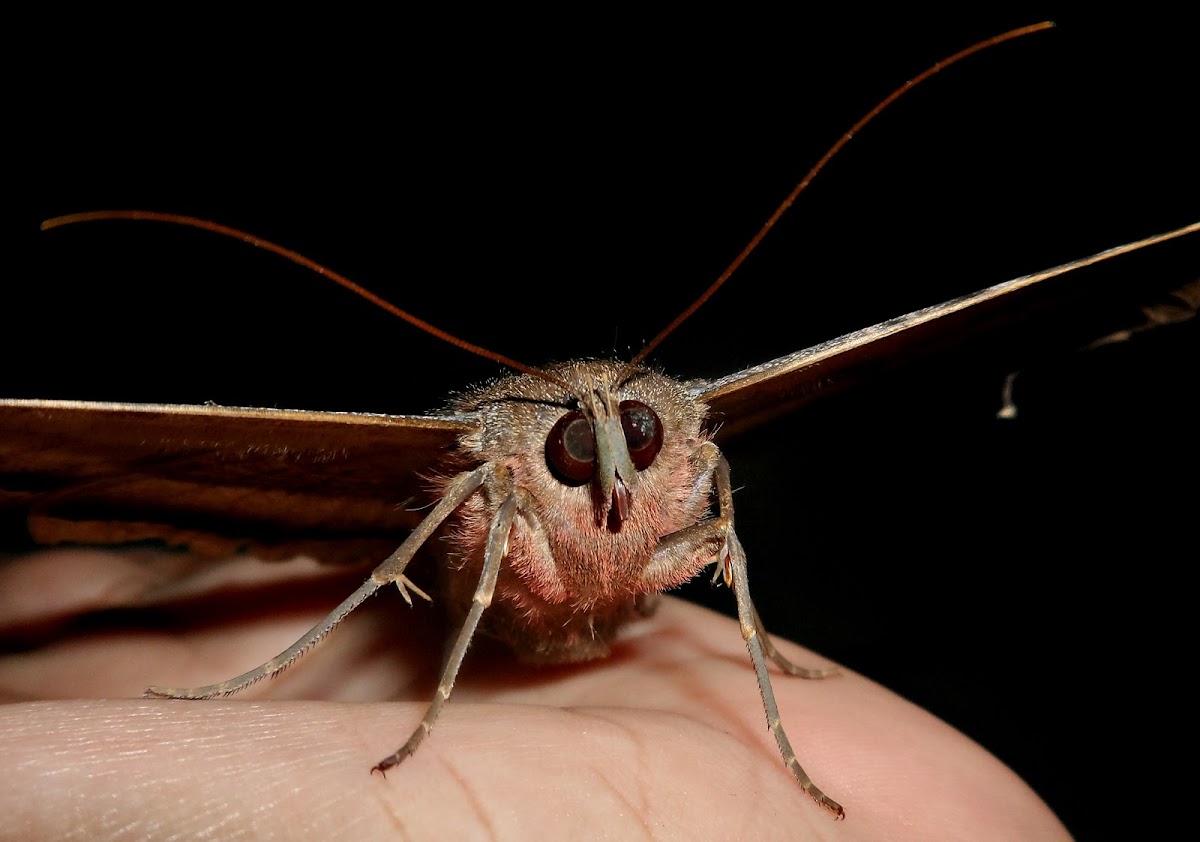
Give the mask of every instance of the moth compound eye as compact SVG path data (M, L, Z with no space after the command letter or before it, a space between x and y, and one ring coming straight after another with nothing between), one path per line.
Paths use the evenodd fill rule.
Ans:
M580 485L589 481L594 474L595 462L595 445L592 427L581 411L575 409L561 417L552 429L547 439L545 448L547 462L554 474L564 483L570 485Z
M631 460L638 471L644 470L651 465L661 448L663 441L663 431L661 422L657 414L646 404L635 400L621 401L619 408L623 430Z

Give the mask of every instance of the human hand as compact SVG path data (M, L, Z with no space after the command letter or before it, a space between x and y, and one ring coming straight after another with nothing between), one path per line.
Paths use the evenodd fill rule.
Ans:
M243 559L209 562L161 553L59 550L0 563L0 691L9 702L0 711L6 749L0 756L2 835L23 838L217 836L354 838L598 838L1067 839L1065 829L1035 794L1000 762L951 727L852 672L812 682L771 671L784 724L805 769L848 813L838 824L798 788L767 731L753 673L736 622L668 597L654 617L631 626L607 660L566 667L522 667L497 646L477 640L433 733L417 753L383 778L369 769L404 742L432 697L446 633L427 604L408 608L393 590L369 601L299 665L233 699L190 702L139 698L147 685L193 686L226 679L271 657L295 640L363 578L303 561L278 565ZM785 641L775 641L791 660L809 667L827 663Z

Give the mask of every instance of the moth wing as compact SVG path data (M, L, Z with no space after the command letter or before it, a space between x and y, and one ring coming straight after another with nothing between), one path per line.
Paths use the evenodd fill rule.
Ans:
M264 409L0 399L0 538L4 545L77 543L112 544L152 540L215 555L244 550L273 559L304 552L327 561L355 561L385 556L423 516L419 508L429 502L426 483L461 435L475 428L466 417L399 416Z
M794 410L816 399L882 377L925 359L937 358L958 365L967 355L985 365L989 359L1004 375L1037 355L1124 340L1140 331L1193 318L1200 303L1200 279L1088 271L1057 277L1058 268L998 284L960 298L912 312L718 379L691 384L691 394L710 406L710 416L722 439ZM1171 237L1198 230L1195 224L1163 236Z

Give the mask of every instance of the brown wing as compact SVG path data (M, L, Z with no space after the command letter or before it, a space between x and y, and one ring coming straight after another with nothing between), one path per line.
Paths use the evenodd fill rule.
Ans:
M457 437L473 428L468 419L309 412L283 410L0 399L0 536L7 544L80 542L108 544L154 539L204 552L223 553L244 549L270 557L286 557L303 551L333 562L387 554L422 515L414 508L426 502L423 481L455 444Z
M1059 281L1058 276L1152 244L1200 231L1200 222L1043 272L1005 282L957 299L907 314L719 379L693 385L693 395L707 403L723 438L794 410L811 401L942 353L950 360L968 353L998 353L1018 343L1027 354L1054 347L1071 348L1125 336L1146 326L1182 320L1195 314L1198 281L1190 278L1177 290L1178 277L1151 284L1148 279L1124 277L1115 283L1077 272ZM1171 305L1149 304L1163 296L1171 298Z

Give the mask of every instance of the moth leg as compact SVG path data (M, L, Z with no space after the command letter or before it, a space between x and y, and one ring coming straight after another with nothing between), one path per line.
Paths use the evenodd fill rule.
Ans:
M451 693L467 649L484 611L491 604L502 561L507 551L509 538L519 506L517 493L507 498L496 514L489 529L482 571L470 608L443 669L437 690L422 720L403 746L394 753L380 761L372 770L382 773L400 763L414 753L430 732L441 710Z
M432 603L432 597L421 589L402 573L395 583L402 597L410 607L414 605L410 591L428 602Z
M751 604L751 609L755 626L760 635L765 654L780 668L789 674L807 679L822 679L837 675L841 672L836 667L816 668L811 668L800 666L792 662L779 652L774 645L762 622L756 608Z
M405 587L421 594L404 576L404 570L416 552L450 514L481 486L491 466L485 465L469 473L462 473L450 483L444 496L397 550L376 568L365 582L318 624L282 653L256 668L224 682L193 688L171 688L155 686L145 690L145 697L184 699L201 699L231 695L267 677L272 677L285 669L327 635L348 615L381 587L395 582L406 597Z
M728 465L717 447L709 442L710 452L703 453L702 457L708 462L707 471L713 478L717 487L719 502L719 518L715 523L725 526L722 534L732 533L734 520L731 485ZM788 674L808 679L819 679L838 674L837 668L806 668L793 663L779 652L773 644L755 607L750 603L755 627L760 635L766 656ZM712 580L715 585L723 576L727 586L731 586L731 573L724 563L729 548L723 544L717 559L720 563L715 565Z
M844 809L816 786L800 764L784 730L766 664L766 647L772 648L761 629L761 622L753 605L749 592L745 551L732 528L732 493L728 464L722 456L715 474L721 517L729 522L728 541L721 563L726 579L734 590L739 622L755 671L769 728L774 736L785 763L801 786L819 805L833 813L837 820L845 817ZM779 658L772 658L780 664Z
M700 568L721 558L728 534L732 527L732 508L722 509L719 517L703 520L660 538L651 558L641 573L639 586L648 592L656 593L662 589L662 580L682 568L687 568L696 559L712 559L701 563ZM700 470L691 494L712 494L708 487L717 468L723 458L718 447L709 441L699 447L695 457Z

